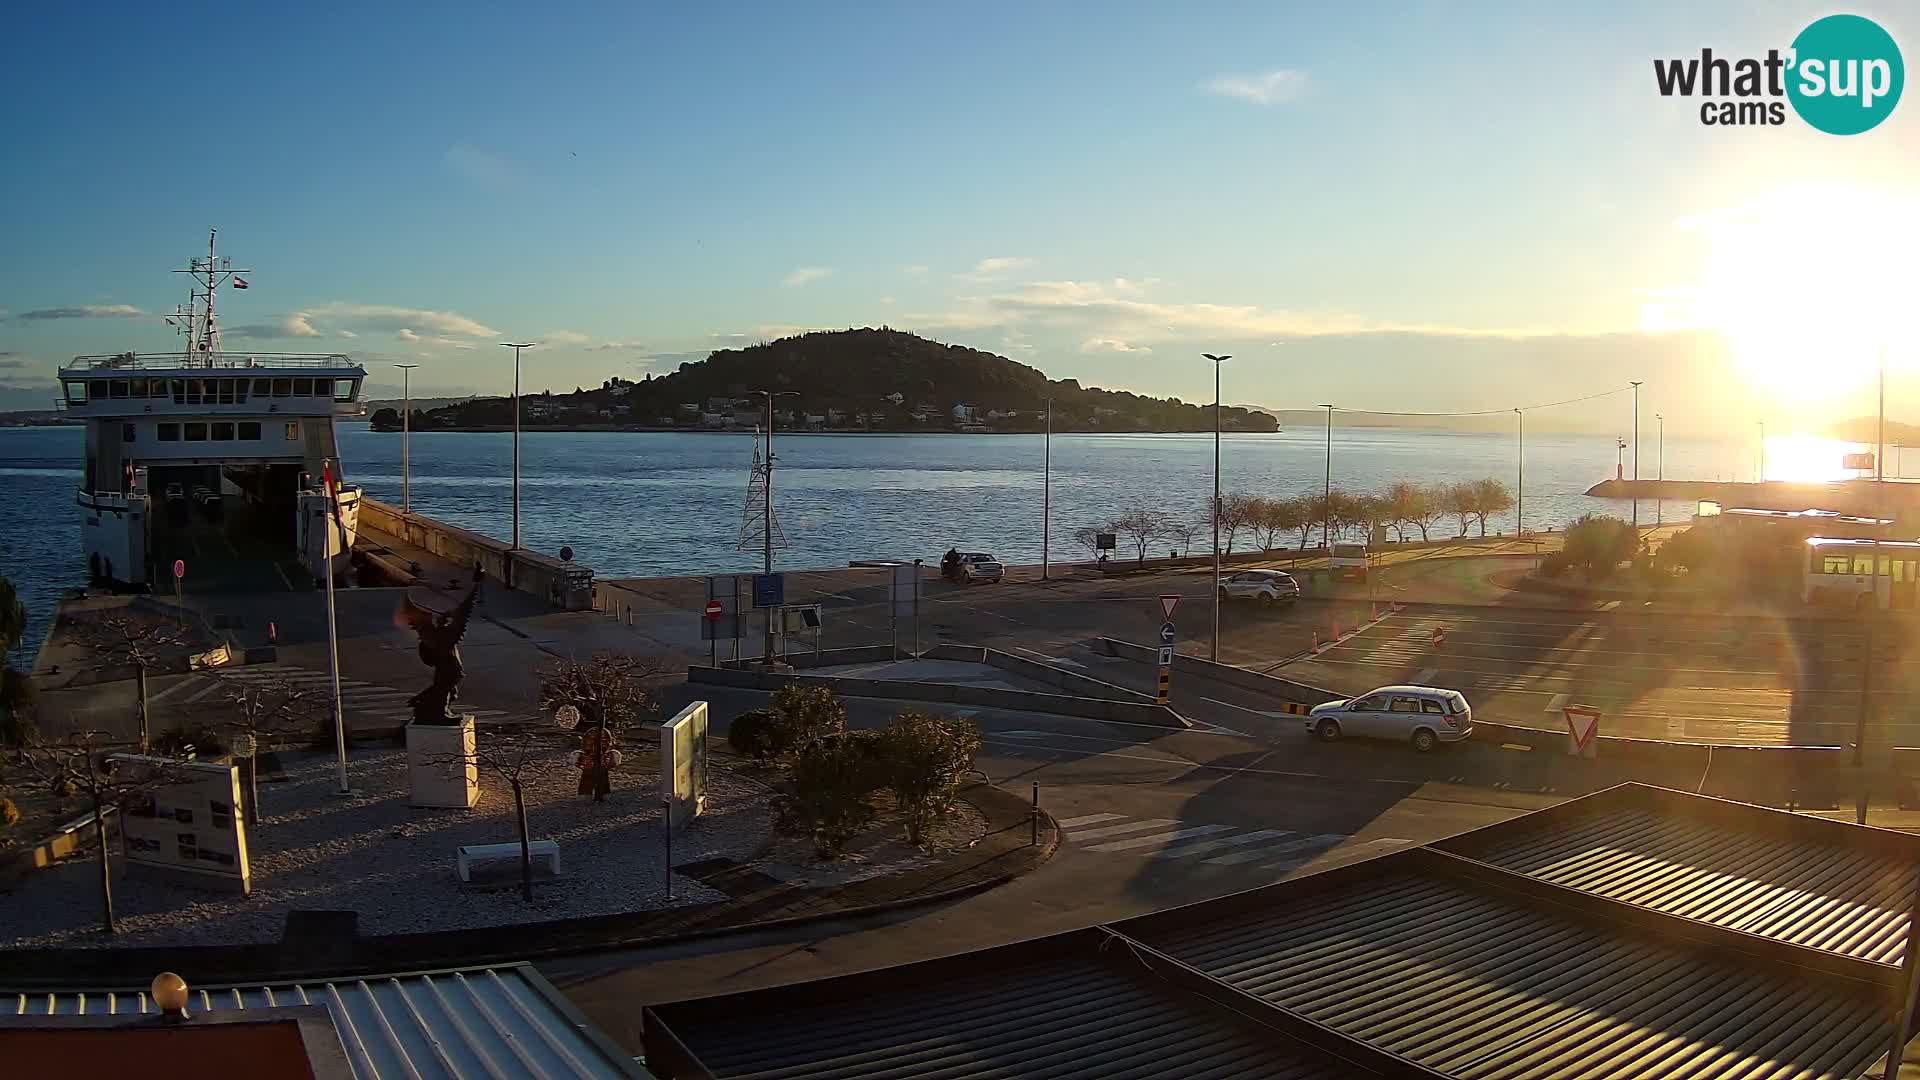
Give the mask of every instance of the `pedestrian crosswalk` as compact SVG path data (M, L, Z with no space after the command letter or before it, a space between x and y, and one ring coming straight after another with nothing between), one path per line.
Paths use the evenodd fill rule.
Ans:
M219 702L224 694L223 681L254 687L290 687L305 690L313 700L327 702L331 695L331 679L327 672L274 663L225 668L204 677L184 681L164 694L176 707ZM415 693L342 677L340 681L341 706L348 721L360 728L400 727L413 719L408 701ZM495 723L513 717L504 710L468 707L455 700L454 711L474 714L479 723Z
M1197 823L1165 818L1138 818L1116 813L1092 813L1057 820L1067 842L1091 852L1124 854L1156 860L1197 859L1201 864L1227 866L1255 864L1254 869L1293 867L1350 840L1349 834L1310 834L1284 829L1245 829L1237 825ZM1413 842L1397 838L1382 838L1363 842L1361 847L1384 850Z

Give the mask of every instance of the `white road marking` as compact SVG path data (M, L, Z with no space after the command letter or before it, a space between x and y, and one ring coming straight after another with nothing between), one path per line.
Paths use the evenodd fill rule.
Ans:
M1096 813L1064 819L1057 819L1057 824L1062 828L1069 829L1105 821L1117 820L1125 815L1110 813Z
M1201 825L1093 846L1089 850L1106 852L1128 850L1173 842L1189 837L1205 835L1233 830L1234 826L1228 825Z
M1542 712L1555 713L1561 712L1570 699L1570 693L1562 692L1552 695Z
M1108 826L1087 830L1074 830L1069 832L1068 839L1078 841L1136 833L1156 829L1162 829L1179 823L1173 819L1150 819L1118 825Z
M1160 854L1157 858L1168 859L1184 858L1227 847L1237 846L1296 835L1292 830L1257 830L1251 832L1180 845Z
M1230 865L1256 861L1280 854L1295 852L1315 846L1330 847L1344 841L1346 836L1338 834L1323 834L1246 850L1203 860L1209 865Z
M1416 672L1412 680L1415 685L1431 685L1430 680L1437 674L1437 668L1429 667Z

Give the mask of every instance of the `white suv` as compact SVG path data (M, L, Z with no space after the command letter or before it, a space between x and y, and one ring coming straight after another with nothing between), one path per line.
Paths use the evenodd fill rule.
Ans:
M1334 741L1345 735L1372 737L1408 741L1416 751L1427 752L1439 744L1465 740L1472 732L1471 710L1463 694L1449 689L1406 685L1384 686L1357 698L1331 701L1313 708L1306 719L1307 733L1323 741Z
M1222 580L1220 587L1220 600L1253 599L1264 605L1279 603L1291 605L1297 602L1300 596L1300 589L1296 581L1288 574L1274 570L1250 570L1235 574Z

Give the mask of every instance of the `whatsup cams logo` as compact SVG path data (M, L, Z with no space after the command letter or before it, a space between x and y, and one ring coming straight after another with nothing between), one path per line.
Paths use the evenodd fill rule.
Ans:
M1840 14L1819 19L1802 30L1785 52L1771 48L1763 58L1728 59L1704 47L1697 58L1654 59L1656 84L1662 97L1700 98L1699 121L1706 126L1784 125L1788 107L1812 128L1834 135L1854 135L1873 129L1887 118L1899 101L1905 80L1901 52L1891 36L1875 22L1857 15Z

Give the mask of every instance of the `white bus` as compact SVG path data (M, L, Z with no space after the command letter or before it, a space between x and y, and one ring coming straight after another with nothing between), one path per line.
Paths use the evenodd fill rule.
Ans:
M1806 540L1807 551L1802 600L1809 603L1836 603L1863 607L1874 588L1874 540L1854 538L1812 537ZM1920 583L1920 541L1879 541L1878 605L1883 608L1914 608L1916 604L1916 583Z

